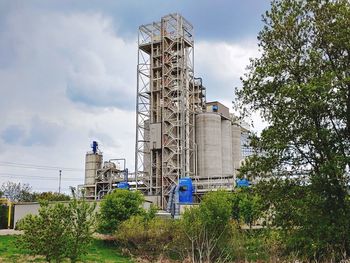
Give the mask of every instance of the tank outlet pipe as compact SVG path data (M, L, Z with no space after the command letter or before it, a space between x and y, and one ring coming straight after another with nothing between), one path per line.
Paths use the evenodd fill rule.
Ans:
M178 218L180 216L180 212L179 195L180 185L177 185L175 189L174 200L175 198L174 203L174 218Z
M123 174L124 172L124 181L127 182L128 182L128 168L124 169Z
M174 198L174 193L176 186L177 185L173 185L171 188L169 198L167 205L166 211L172 214L173 216L172 210Z

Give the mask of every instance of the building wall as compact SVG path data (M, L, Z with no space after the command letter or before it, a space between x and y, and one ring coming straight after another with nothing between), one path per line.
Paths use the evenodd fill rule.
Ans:
M39 213L40 204L37 202L33 202L29 203L18 203L14 205L14 229L15 227L17 222L24 217L29 214L38 215ZM143 208L147 210L149 209L154 200L146 200L143 205ZM96 201L96 210L94 211L98 212L99 211L100 201ZM64 201L62 202L51 202L50 204L60 203L67 204L70 202L68 201ZM89 202L93 203L95 201L88 201L90 200L86 201Z
M24 203L22 204L15 204L14 209L14 229L16 226L17 221L29 214L37 215L40 207L39 203Z

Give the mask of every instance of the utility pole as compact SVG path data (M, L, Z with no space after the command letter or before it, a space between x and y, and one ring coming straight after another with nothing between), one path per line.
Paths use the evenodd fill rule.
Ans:
M59 193L61 193L61 178L62 170L59 170Z

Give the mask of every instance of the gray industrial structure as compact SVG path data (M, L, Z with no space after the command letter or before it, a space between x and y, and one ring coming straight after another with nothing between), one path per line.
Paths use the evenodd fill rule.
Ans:
M161 18L161 21L139 26L138 43L137 89L137 107L135 161L135 174L136 188L142 191L147 195L158 197L158 205L164 208L169 198L172 187L177 184L180 178L187 177L192 178L195 188L195 193L198 197L205 192L219 188L232 189L235 181L235 175L242 159L241 142L241 127L234 122L228 108L218 102L206 102L205 89L200 78L196 78L194 74L194 48L193 27L185 18L178 14L170 14Z
M79 187L85 190L86 198L98 200L115 188L119 183L128 181L130 187L144 192L146 199L151 200L159 206L165 208L180 178L188 177L192 179L197 200L206 192L217 189L232 189L235 184L235 178L243 157L249 155L249 149L246 145L248 130L242 127L226 106L217 101L207 102L205 90L201 78L196 78L194 74L194 49L193 26L179 14L171 14L161 18L161 21L139 26L138 43L137 89L135 164L135 173L128 175L124 159L124 167L118 167L115 161L120 159L109 160L103 163L103 157L97 146L96 142L92 145L93 151L86 153L85 184Z
M87 199L98 200L111 191L115 188L117 184L121 182L128 181L128 171L126 168L126 159L111 159L107 161L103 162L103 156L102 152L98 148L98 144L94 141L92 146L93 150L86 153L85 162L85 180L84 185L78 185L79 193L84 189L84 194Z

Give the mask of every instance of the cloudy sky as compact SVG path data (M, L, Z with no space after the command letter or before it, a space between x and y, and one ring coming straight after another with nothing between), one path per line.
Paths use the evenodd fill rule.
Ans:
M207 100L221 100L230 108L233 98L233 88L240 85L239 78L243 73L250 57L258 56L256 35L262 27L261 16L269 7L269 0L247 0L243 1L221 0L216 1L206 0L89 0L0 0L0 180L0 184L8 180L30 184L35 191L58 191L58 169L62 169L62 191L68 191L68 186L83 183L84 175L84 158L92 140L98 140L106 160L112 158L127 158L128 169L134 171L136 72L137 52L137 31L139 25L160 20L161 16L171 13L179 12L195 26L195 66L196 76L201 76L207 89Z

